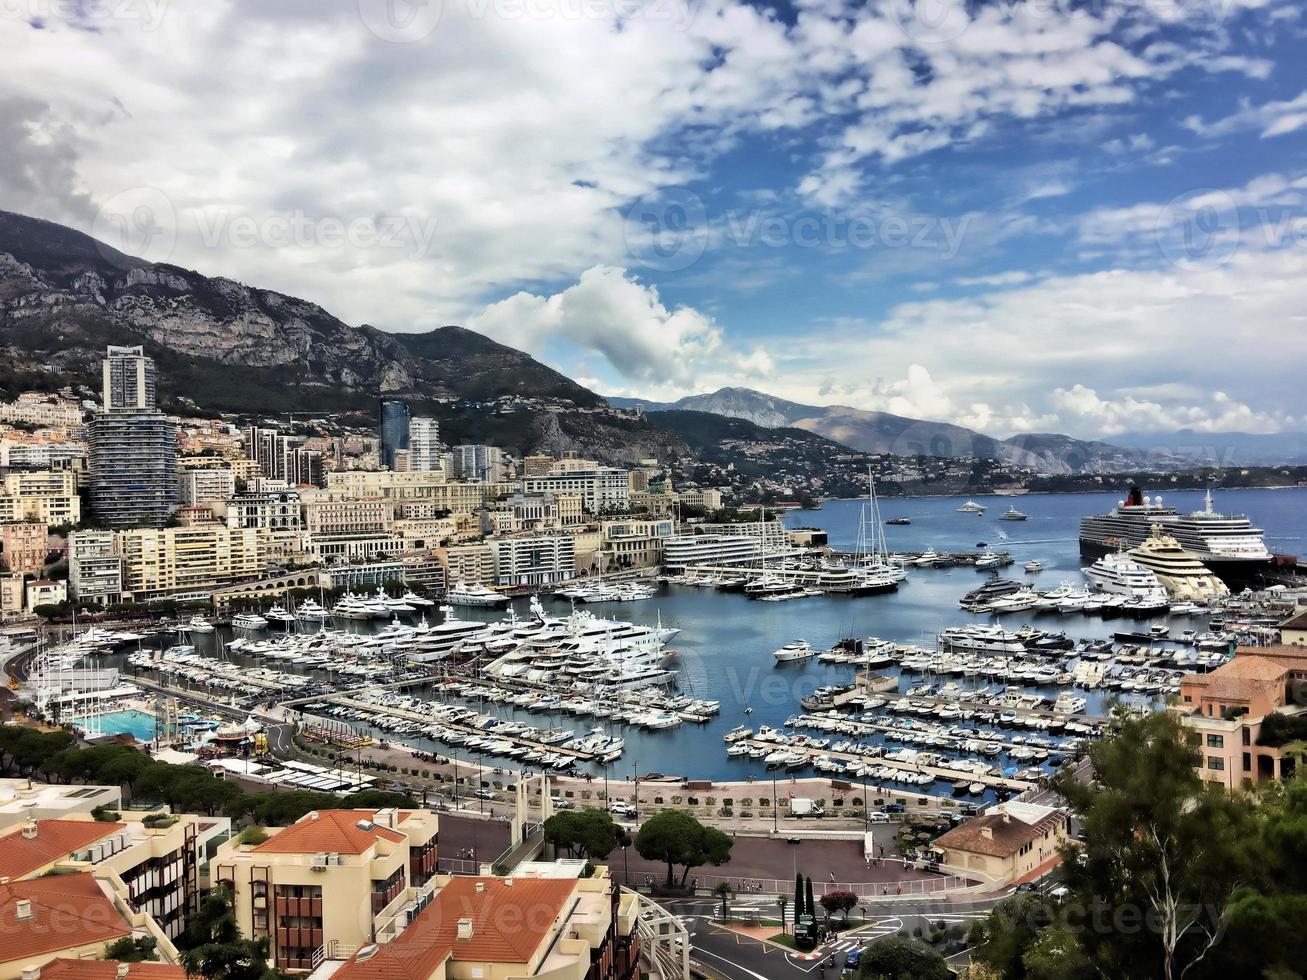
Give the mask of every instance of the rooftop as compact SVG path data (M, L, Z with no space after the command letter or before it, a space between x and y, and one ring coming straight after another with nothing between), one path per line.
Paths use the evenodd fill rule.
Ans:
M1005 858L1015 854L1025 845L1039 838L1066 819L1065 811L1033 804L1009 803L994 808L988 813L973 818L940 836L935 842L935 847Z
M66 958L56 958L41 968L39 980L186 980L186 972L181 966L156 962L123 963L107 960L89 960ZM126 972L121 975L118 971L120 967L127 967Z
M426 980L447 957L459 961L528 964L537 954L578 887L575 879L537 878L457 877L450 880L411 924L392 943L360 951L335 974L333 980ZM461 921L471 926L468 938L459 938Z
M1279 624L1281 630L1287 629L1292 630L1307 630L1307 609L1305 609Z
M407 839L404 834L373 822L376 810L321 810L312 811L290 826L278 832L252 850L265 853L329 853L358 855L367 852L380 838L397 844ZM401 821L407 814L401 813Z
M26 834L23 826L16 826L0 838L0 877L14 880L33 873L125 828L123 823L52 819L35 821Z
M48 877L0 885L0 946L4 951L0 956L7 962L47 953L74 949L131 935L132 931L88 872ZM31 903L27 909L22 903Z

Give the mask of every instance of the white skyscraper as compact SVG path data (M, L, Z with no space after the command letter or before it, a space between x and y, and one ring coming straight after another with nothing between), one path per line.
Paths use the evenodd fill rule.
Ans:
M441 447L439 437L439 424L437 419L424 417L415 417L410 419L409 428L409 468L414 471L429 471L441 469Z

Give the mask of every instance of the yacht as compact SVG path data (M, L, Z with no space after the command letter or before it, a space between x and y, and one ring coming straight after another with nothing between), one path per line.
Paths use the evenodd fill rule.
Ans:
M432 600L420 596L409 590L399 600L416 609L434 608L435 604Z
M971 513L975 513L981 516L985 511L987 507L972 500L968 499L966 502L956 508L957 512Z
M266 613L265 618L268 622L283 625L289 625L295 623L295 617L279 604L275 604Z
M305 600L296 608L295 615L298 620L304 622L324 622L328 615L327 610L316 601L310 598Z
M452 605L458 605L480 607L501 607L511 602L509 597L479 584L468 586L463 582L459 582L446 594L446 601Z
M996 627L980 625L945 628L938 635L938 643L942 649L992 653L1020 654L1025 652L1025 646L1016 634Z
M806 640L796 640L773 652L773 656L778 664L783 663L803 661L810 659L815 656L816 652Z
M254 613L240 613L235 616L232 621L233 628L244 630L264 630L268 625L268 621L263 617Z
M1209 599L1230 594L1228 586L1199 561L1197 557L1183 548L1175 537L1163 532L1161 525L1155 525L1152 534L1141 544L1127 553L1132 560L1153 572L1164 589L1173 598L1189 601Z
M392 597L379 586L375 600L384 606L388 614L409 614L416 611L416 607L409 603L405 599Z
M1142 494L1138 487L1132 487L1128 496L1107 514L1082 518L1079 539L1081 555L1093 557L1141 545L1152 533L1154 525L1160 525L1162 531L1173 536L1181 547L1227 583L1245 581L1270 564L1272 556L1263 539L1263 531L1253 526L1245 515L1222 515L1213 508L1211 489L1207 491L1204 509L1182 517L1173 507L1164 505L1160 496L1150 498Z
M1043 570L1042 563L1038 560L1031 560L1025 564L1024 568L1027 573L1037 573Z
M1024 521L1028 519L1028 515L1018 510L1013 506L1009 506L1007 510L1000 516L1000 520L1009 521Z
M1125 596L1131 600L1145 599L1151 601L1159 597L1165 602L1166 593L1154 572L1144 567L1125 554L1109 554L1100 558L1084 571L1085 576L1101 591Z
M925 552L921 553L918 557L912 560L912 564L921 567L928 567L946 562L948 559L938 553L932 548L928 548Z
M885 524L891 526L907 526L911 525L911 520L906 517L895 517L885 521Z
M1005 556L992 552L986 552L977 557L974 564L977 569L997 568L1005 564Z
M198 614L190 619L185 628L188 632L194 634L209 634L214 632L214 626Z
M361 620L371 620L373 616L373 611L367 603L359 596L347 591L337 602L331 611L331 617L340 619Z
M994 600L1018 591L1026 587L1018 582L997 578L992 578L983 585L965 594L959 602L959 606L964 609L971 609L985 607Z

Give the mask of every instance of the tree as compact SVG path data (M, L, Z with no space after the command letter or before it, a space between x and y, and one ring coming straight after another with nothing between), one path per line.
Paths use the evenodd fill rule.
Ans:
M1043 930L1026 949L1022 957L1022 966L1027 980L1091 980L1097 976L1075 932L1066 924L1058 924Z
M1204 785L1194 771L1198 756L1182 723L1166 712L1136 718L1117 716L1111 723L1107 736L1088 750L1095 777L1092 783L1080 782L1069 768L1053 778L1051 787L1063 797L1082 823L1083 853L1069 846L1063 850L1064 877L1079 909L1096 925L1082 932L1083 949L1096 970L1108 976L1161 976L1166 980L1186 976L1221 941L1234 892L1249 879L1255 867L1256 834L1251 806L1246 798ZM1121 918L1123 910L1131 910L1128 924Z
M783 895L777 897L777 904L780 910L780 922L782 929L782 933L786 933L786 914L788 899Z
M1042 895L1030 893L1012 895L994 906L987 917L973 922L968 934L968 942L972 947L972 958L988 965L1006 980L1021 980L1027 975L1023 957L1040 935L1053 921L1052 909Z
M802 875L796 873L795 879L794 902L794 919L796 923L805 914L805 907Z
M587 808L573 811L559 811L544 822L545 841L568 850L570 856L589 858L604 858L619 844L619 828L608 812L594 808Z
M950 972L941 954L924 942L904 936L894 936L874 942L864 952L860 962L860 977L887 980L949 980Z
M635 840L637 853L648 860L665 862L667 866L667 886L673 886L673 871L676 864L684 867L680 882L682 887L691 869L706 864L718 866L729 860L732 847L731 838L716 828L706 827L685 810L663 810L645 822L640 828Z
M126 936L106 946L104 959L125 963L133 963L151 961L156 960L156 941L151 937L138 937Z
M811 877L806 877L804 884L804 902L805 914L815 919L816 915L816 905L814 899L814 891Z
M836 889L825 893L820 897L820 904L829 916L839 912L846 921L849 913L858 903L858 895L852 891Z
M721 917L724 922L729 920L729 900L731 893L731 888L729 882L723 881L718 884L712 891L721 899L722 907Z
M236 922L229 891L221 886L214 889L205 897L196 913L189 918L176 944L182 950L181 964L189 976L198 976L210 980L277 980L285 975L267 967L268 939L250 940L242 938Z

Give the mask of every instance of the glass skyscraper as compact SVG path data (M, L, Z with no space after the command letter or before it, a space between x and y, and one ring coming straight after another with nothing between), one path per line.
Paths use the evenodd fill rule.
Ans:
M390 470L395 468L395 452L409 449L409 425L410 413L406 402L396 398L381 398L380 403L379 421L380 461L382 468Z

